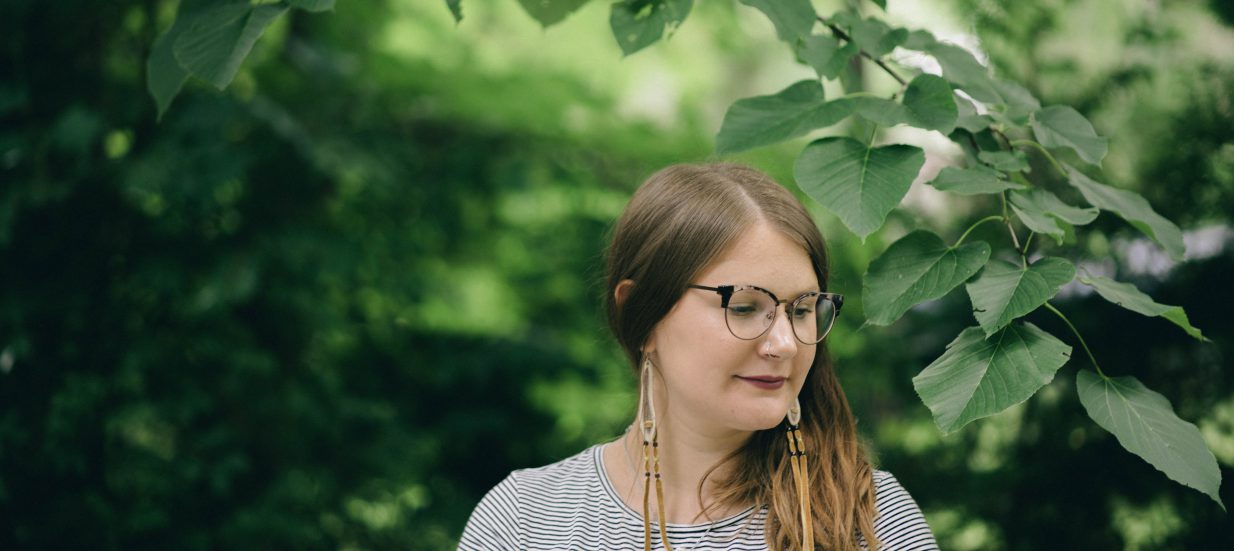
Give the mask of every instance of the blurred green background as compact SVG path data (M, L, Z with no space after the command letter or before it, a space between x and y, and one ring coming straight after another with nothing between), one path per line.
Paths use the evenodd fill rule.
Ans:
M0 549L452 549L474 503L512 469L549 463L616 435L633 412L634 380L602 323L600 278L607 231L637 183L666 163L715 159L712 139L727 106L738 98L777 91L812 72L794 64L764 16L733 1L701 1L672 39L623 60L608 28L608 2L593 1L559 25L543 30L512 0L465 0L459 26L440 0L342 1L331 15L293 11L269 30L225 93L192 81L159 123L144 84L145 55L175 14L175 1L5 0L0 10ZM1234 503L1234 379L1230 359L1234 349L1234 5L1226 0L889 1L889 20L984 50L997 73L1022 82L1047 104L1073 104L1112 140L1104 167L1109 183L1138 190L1186 231L1190 260L1177 266L1120 220L1105 214L1074 245L1084 267L1135 283L1162 303L1182 305L1213 343L1199 344L1163 320L1140 317L1069 286L1057 303L1076 322L1108 374L1134 374L1199 426L1223 469L1223 500ZM917 308L891 328L861 328L860 277L871 258L910 228L921 224L953 239L992 204L947 197L918 184L885 228L863 243L811 202L833 252L834 288L851 299L831 340L842 380L880 466L895 473L922 506L944 549L1232 549L1234 522L1203 495L1170 481L1089 420L1074 395L1075 357L1046 389L1025 404L944 438L912 391L911 380L972 319L962 292ZM798 141L733 157L770 172L789 187ZM1032 322L1076 345L1056 318L1033 315ZM877 90L886 77L871 72L855 77ZM885 139L932 140L891 130ZM818 0L820 14L843 6ZM934 171L948 158L935 150Z

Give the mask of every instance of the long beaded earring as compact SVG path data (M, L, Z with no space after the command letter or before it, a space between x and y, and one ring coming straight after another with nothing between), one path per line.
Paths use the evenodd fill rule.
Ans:
M658 515L660 536L666 551L673 551L666 534L663 492L658 453L658 433L656 423L652 384L652 363L649 356L644 359L641 381L640 404L640 416L643 441L642 445L645 476L643 502L644 533L645 537L644 551L651 551L650 502L650 494L653 471Z
M803 550L813 550L812 518L808 464L805 449L804 440L799 429L801 418L801 408L799 400L795 400L794 405L789 409L787 417L788 425L787 437L789 445L789 457L798 495L800 513L802 526Z

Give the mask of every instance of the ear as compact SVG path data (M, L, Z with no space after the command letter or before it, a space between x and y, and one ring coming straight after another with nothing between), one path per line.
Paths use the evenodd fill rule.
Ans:
M614 297L617 304L619 306L623 305L635 285L634 281L630 279L624 279L614 288Z

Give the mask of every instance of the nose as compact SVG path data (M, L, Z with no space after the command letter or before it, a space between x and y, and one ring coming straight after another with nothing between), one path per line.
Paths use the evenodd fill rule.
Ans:
M760 351L763 355L780 360L788 360L795 356L797 349L797 341L793 333L793 329L787 314L788 304L778 305L773 314L772 323L760 347ZM784 316L780 315L780 310L784 310Z

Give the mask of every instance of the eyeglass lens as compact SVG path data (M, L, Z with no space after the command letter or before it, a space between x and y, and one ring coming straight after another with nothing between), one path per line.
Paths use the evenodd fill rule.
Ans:
M732 334L738 338L748 340L757 338L766 332L775 319L777 310L775 301L767 293L751 289L737 290L732 294L725 312L727 325ZM791 324L796 337L803 343L815 343L821 340L829 331L834 321L836 312L834 303L823 295L809 295L793 303L785 304L785 308L791 320Z

